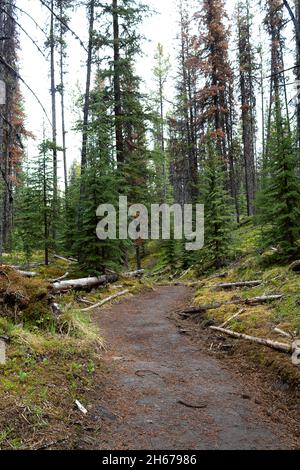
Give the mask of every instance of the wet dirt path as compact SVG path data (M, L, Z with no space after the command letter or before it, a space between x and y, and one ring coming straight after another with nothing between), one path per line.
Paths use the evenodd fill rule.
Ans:
M249 449L281 449L290 447L285 440L285 431L267 419L260 411L258 406L252 401L245 399L247 387L238 376L219 360L207 355L190 342L186 336L182 335L169 316L192 296L191 291L184 287L157 287L155 291L148 291L119 303L108 309L100 311L94 316L100 326L109 348L105 358L111 372L108 376L108 382L99 399L96 412L101 416L101 428L95 436L93 446L99 449L132 450L145 449L154 450Z

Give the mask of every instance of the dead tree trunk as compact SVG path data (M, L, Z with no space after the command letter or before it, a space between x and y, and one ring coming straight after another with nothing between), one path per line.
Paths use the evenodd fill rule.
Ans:
M64 76L64 59L65 55L64 36L64 27L62 23L60 23L60 79L61 109L62 133L63 155L64 176L65 194L65 199L67 202L68 184L67 157L66 140L66 136L65 111L65 99ZM63 3L61 0L60 5L60 13L61 19L63 16Z
M65 280L57 282L53 284L53 293L60 293L65 292L69 290L90 290L106 284L116 282L119 276L116 274L112 274L110 275L105 275L98 277L85 278L81 279L71 280Z
M113 29L114 67L113 77L114 87L114 103L115 125L116 149L116 155L117 161L119 165L124 163L124 142L123 137L122 114L122 104L121 81L121 67L120 44L119 10L118 9L118 0L112 0Z
M56 91L55 68L55 47L54 24L54 0L51 0L51 6L50 33L50 66L51 88L51 95L52 117L52 133L53 155L53 207L56 212L58 205L58 179L57 145L57 126L56 103ZM53 227L53 240L56 241L56 225L54 222Z
M254 115L255 99L256 101L253 84L253 61L251 41L249 5L247 1L246 5L239 4L238 13L239 56L240 84L242 111L242 124L245 180L248 216L254 215L255 209L254 205L256 189L255 160L254 136L255 132L255 119Z
M78 212L78 232L80 232L82 224L83 212L83 203L85 195L85 175L87 163L87 155L88 133L90 102L91 83L92 69L92 63L94 44L94 32L95 10L95 0L90 0L89 7L89 32L88 51L86 67L86 85L84 101L83 114L82 140L81 159L81 168L80 191L80 198ZM80 259L80 252L78 256Z

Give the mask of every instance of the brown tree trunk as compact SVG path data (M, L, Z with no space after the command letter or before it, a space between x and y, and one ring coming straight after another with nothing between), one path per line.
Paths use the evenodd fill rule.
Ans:
M125 162L124 150L123 127L122 122L122 104L121 81L121 72L120 39L119 16L118 4L118 0L112 0L113 27L114 49L114 72L113 76L114 88L114 103L115 125L116 151L116 156L118 164L121 164Z
M240 85L241 94L242 114L243 152L244 156L245 180L247 203L247 211L249 216L254 215L255 211L256 178L255 165L255 150L254 146L255 132L255 119L254 115L255 97L253 83L253 72L252 49L250 39L251 35L250 30L249 7L248 2L244 8L240 3L238 13L239 51Z

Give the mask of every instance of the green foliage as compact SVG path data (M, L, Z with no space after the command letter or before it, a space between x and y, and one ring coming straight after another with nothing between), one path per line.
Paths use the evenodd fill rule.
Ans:
M218 268L225 264L230 255L232 240L232 214L231 201L229 195L225 189L224 176L224 165L213 142L209 141L207 144L207 160L205 163L203 177L204 187L205 219L205 253L209 260L212 266Z
M53 167L50 152L52 148L52 143L48 141L43 141L39 146L39 155L33 160L28 162L28 165L23 175L23 183L17 194L16 217L16 236L21 242L22 247L28 261L31 259L33 250L43 249L45 253L45 260L47 263L49 250L53 244L51 232L57 222L59 213L58 207L54 207L53 194ZM55 212L56 217L52 216Z
M258 197L257 203L258 207L258 215L257 220L262 226L262 230L261 243L263 248L275 247L277 250L272 259L288 260L300 255L300 249L299 241L300 237L300 192L299 179L295 172L296 164L296 158L293 140L288 124L277 112L273 120L268 147L270 157L264 170L262 185L262 189Z
M81 264L87 271L99 273L103 271L104 265L118 263L120 259L120 242L116 240L101 241L97 238L96 229L98 221L96 211L100 204L111 204L118 208L118 198L119 176L114 162L111 135L112 122L105 98L107 91L103 85L102 76L99 72L91 97L91 114L88 132L87 167L84 173L81 177L83 181L83 196L81 203L82 222L81 227L77 227L77 219L80 189L80 182L78 173L74 167L70 189L68 206L68 236L67 243L71 243L72 251L78 254Z

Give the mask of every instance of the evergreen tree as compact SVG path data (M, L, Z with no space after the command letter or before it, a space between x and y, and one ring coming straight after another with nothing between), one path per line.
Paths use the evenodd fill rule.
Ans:
M112 122L109 112L107 96L108 91L104 84L101 71L96 76L95 84L90 97L90 115L88 127L86 131L88 136L85 173L81 175L81 183L85 187L81 222L73 248L80 254L81 265L88 271L97 272L103 272L105 266L112 263L118 263L120 259L119 240L100 241L95 234L98 221L96 211L100 204L111 204L118 208L118 177L114 159L111 138L111 132ZM70 206L69 210L70 218L70 228L72 231L72 217L74 213L74 204L79 198L78 190L79 182L77 177L73 174L73 202L69 202ZM70 189L72 198L72 183Z
M269 151L269 158L267 167L264 175L261 192L258 199L258 207L259 211L258 220L262 225L262 244L264 248L274 246L279 249L274 258L287 260L299 255L300 251L300 192L299 179L296 174L296 153L293 141L293 136L291 135L287 121L281 117L279 105L277 107L271 127L268 145Z
M53 143L49 141L43 141L39 146L39 155L32 163L25 178L25 183L19 192L18 199L19 202L17 216L17 233L23 245L23 249L28 259L31 257L33 250L38 250L42 249L44 252L45 265L49 265L49 254L50 250L53 246L53 240L51 237L51 231L54 218L53 209L53 162L49 154L52 150Z
M205 254L210 266L218 268L225 264L230 256L230 250L232 239L231 235L232 229L232 214L231 199L224 187L224 168L223 163L218 153L218 149L215 143L207 141L207 159L204 165L204 170L203 174L204 186L205 220Z

